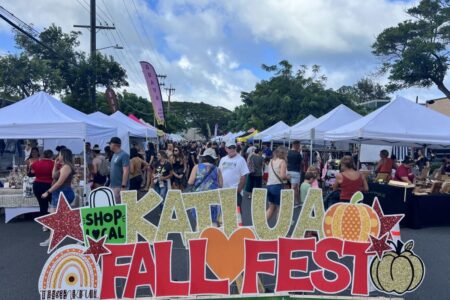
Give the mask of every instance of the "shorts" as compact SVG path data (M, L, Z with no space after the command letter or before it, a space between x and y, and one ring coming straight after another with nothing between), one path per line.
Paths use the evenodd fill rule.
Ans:
M299 185L301 180L301 177L300 172L290 171L287 172L287 173L290 177L290 179L289 180L292 185Z
M280 203L281 191L283 187L283 184L277 184L273 185L268 185L267 188L267 196L268 200L271 204L278 205L279 207Z
M68 203L71 204L75 198L75 195L71 187L62 187L52 192L52 197L50 205L50 207L55 208L57 207L59 201L60 193L63 193Z
M94 175L93 182L100 185L105 185L105 184L107 180L107 176L104 176L98 173Z

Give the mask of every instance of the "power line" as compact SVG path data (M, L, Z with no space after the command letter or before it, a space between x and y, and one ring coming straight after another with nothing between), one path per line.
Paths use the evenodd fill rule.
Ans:
M130 13L127 5L125 0L122 0L123 3L126 10L128 16L131 22L135 32L139 39L143 48L145 47L145 44L141 36L138 31L136 26Z
M24 34L38 44L43 47L50 51L57 58L65 59L63 58L52 48L40 41L39 36L39 32L34 29L34 28L27 24L7 10L4 7L0 6L0 18L4 20L14 28Z
M146 27L142 25L144 24L143 18L141 18L141 15L136 5L135 0L132 0L133 5L138 17L140 22L140 26L147 37L147 40L150 45L150 48L157 52L157 50L154 46L152 42L152 38L151 36L146 29ZM161 71L164 72L163 68L163 64L161 62L158 57L158 55L155 55L156 60L159 65L158 68L160 68Z
M102 2L104 6L108 16L112 23L116 23L114 21L114 19L109 9L104 0L101 0L101 2Z
M99 4L98 8L103 14L103 15L113 23L114 23L113 19L104 11L100 5ZM104 4L103 0L102 1Z
M136 34L141 44L145 49L145 42L135 24L129 8L125 1L123 0L123 5L124 5L131 23ZM142 24L143 24L143 20L134 0L133 1L133 5L137 15L141 23L140 25L144 32L147 36L148 43L150 44L150 48L156 50L153 45L151 41L151 36ZM114 24L114 18L109 8L106 4L104 0L101 0L105 9L105 10L101 9L108 15L108 17ZM127 44L119 27L117 27L117 33L118 37L122 40L121 43ZM155 58L159 65L158 68L161 72L163 65L156 54ZM137 68L137 66L133 63L133 67ZM140 70L137 71L140 73Z
M85 9L89 14L89 8L88 7L90 6L87 7L86 8L80 0L77 0L77 1L83 9Z
M91 71L91 75L89 79L90 83L90 97L93 105L96 107L96 73L95 66L96 62L95 55L97 50L96 47L96 41L97 29L101 29L112 30L116 28L113 26L98 26L96 20L97 22L96 4L96 0L90 0L90 11L89 9L90 17L90 25L74 25L74 27L83 28L90 28L90 55L91 61L94 65ZM82 1L87 4L84 0Z
M146 92L144 88L140 85L138 84L141 80L141 79L129 66L130 64L127 56L123 55L121 55L121 58L117 60L120 61L123 67L127 69L127 74L130 80L134 81L137 84L133 85L136 86L139 91L144 95L146 94Z

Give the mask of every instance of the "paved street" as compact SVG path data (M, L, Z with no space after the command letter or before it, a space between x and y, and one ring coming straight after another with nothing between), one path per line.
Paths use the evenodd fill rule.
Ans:
M43 241L48 235L42 231L41 227L29 217L18 218L8 224L4 224L4 214L0 219L0 272L4 275L0 276L0 286L2 290L1 299L38 299L37 285L40 271L48 256L45 248L39 246L39 242ZM423 260L426 266L425 280L419 290L407 295L405 299L425 299L429 300L448 299L450 292L450 262L448 255L450 248L450 227L442 227L438 228L427 228L419 230L402 229L401 234L404 240L415 239L415 250ZM186 266L173 271L175 279L182 280L187 274ZM249 200L244 202L244 225L248 225L250 220L249 209ZM177 255L177 266L185 266L186 255ZM262 278L269 290L273 281L269 277ZM156 221L156 214L148 215L152 221ZM179 247L179 240L176 239L175 247ZM175 250L181 252L185 250Z

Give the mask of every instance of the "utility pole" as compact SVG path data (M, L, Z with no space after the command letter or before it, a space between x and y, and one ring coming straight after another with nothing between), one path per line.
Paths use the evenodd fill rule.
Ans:
M165 88L165 89L168 93L168 115L170 112L170 103L171 95L175 92L175 88L172 88L172 85L170 84L169 88Z
M167 78L167 75L161 75L157 74L158 79L162 79L161 80L161 82L158 80L159 86L165 86L164 80Z
M90 97L93 105L96 107L96 50L97 52L96 45L96 37L97 29L115 30L115 26L96 26L96 0L90 0L90 25L74 25L74 27L81 28L86 28L90 29L90 52L91 62L93 65L90 83Z

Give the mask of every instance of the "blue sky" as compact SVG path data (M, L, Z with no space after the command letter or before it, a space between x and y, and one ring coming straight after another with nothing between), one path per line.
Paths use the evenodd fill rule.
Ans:
M382 83L387 83L386 76L374 76L380 63L371 53L370 46L379 32L407 18L405 10L416 2L406 1L371 0L235 0L225 1L203 0L166 0L162 1L146 0L97 0L98 23L114 23L119 30L98 32L98 49L117 43L126 49L122 50L107 49L102 52L113 56L126 68L130 85L127 89L142 96L148 95L138 62L144 59L154 65L158 73L169 75L165 84L172 84L176 89L173 101L202 101L215 105L220 105L231 109L240 104L240 91L251 91L259 80L268 78L268 74L261 69L261 64L274 64L286 58L295 66L319 64L327 77L329 87L338 88L343 85L351 85L364 76L369 76ZM30 9L29 1L16 0L2 5L24 21L32 23L39 31L53 23L62 27L64 31L73 30L73 24L89 24L88 0L40 0ZM16 51L10 28L5 22L0 22L0 54ZM424 100L443 96L436 88L402 90L398 94L408 98ZM87 30L82 30L80 49L89 51L89 34Z

